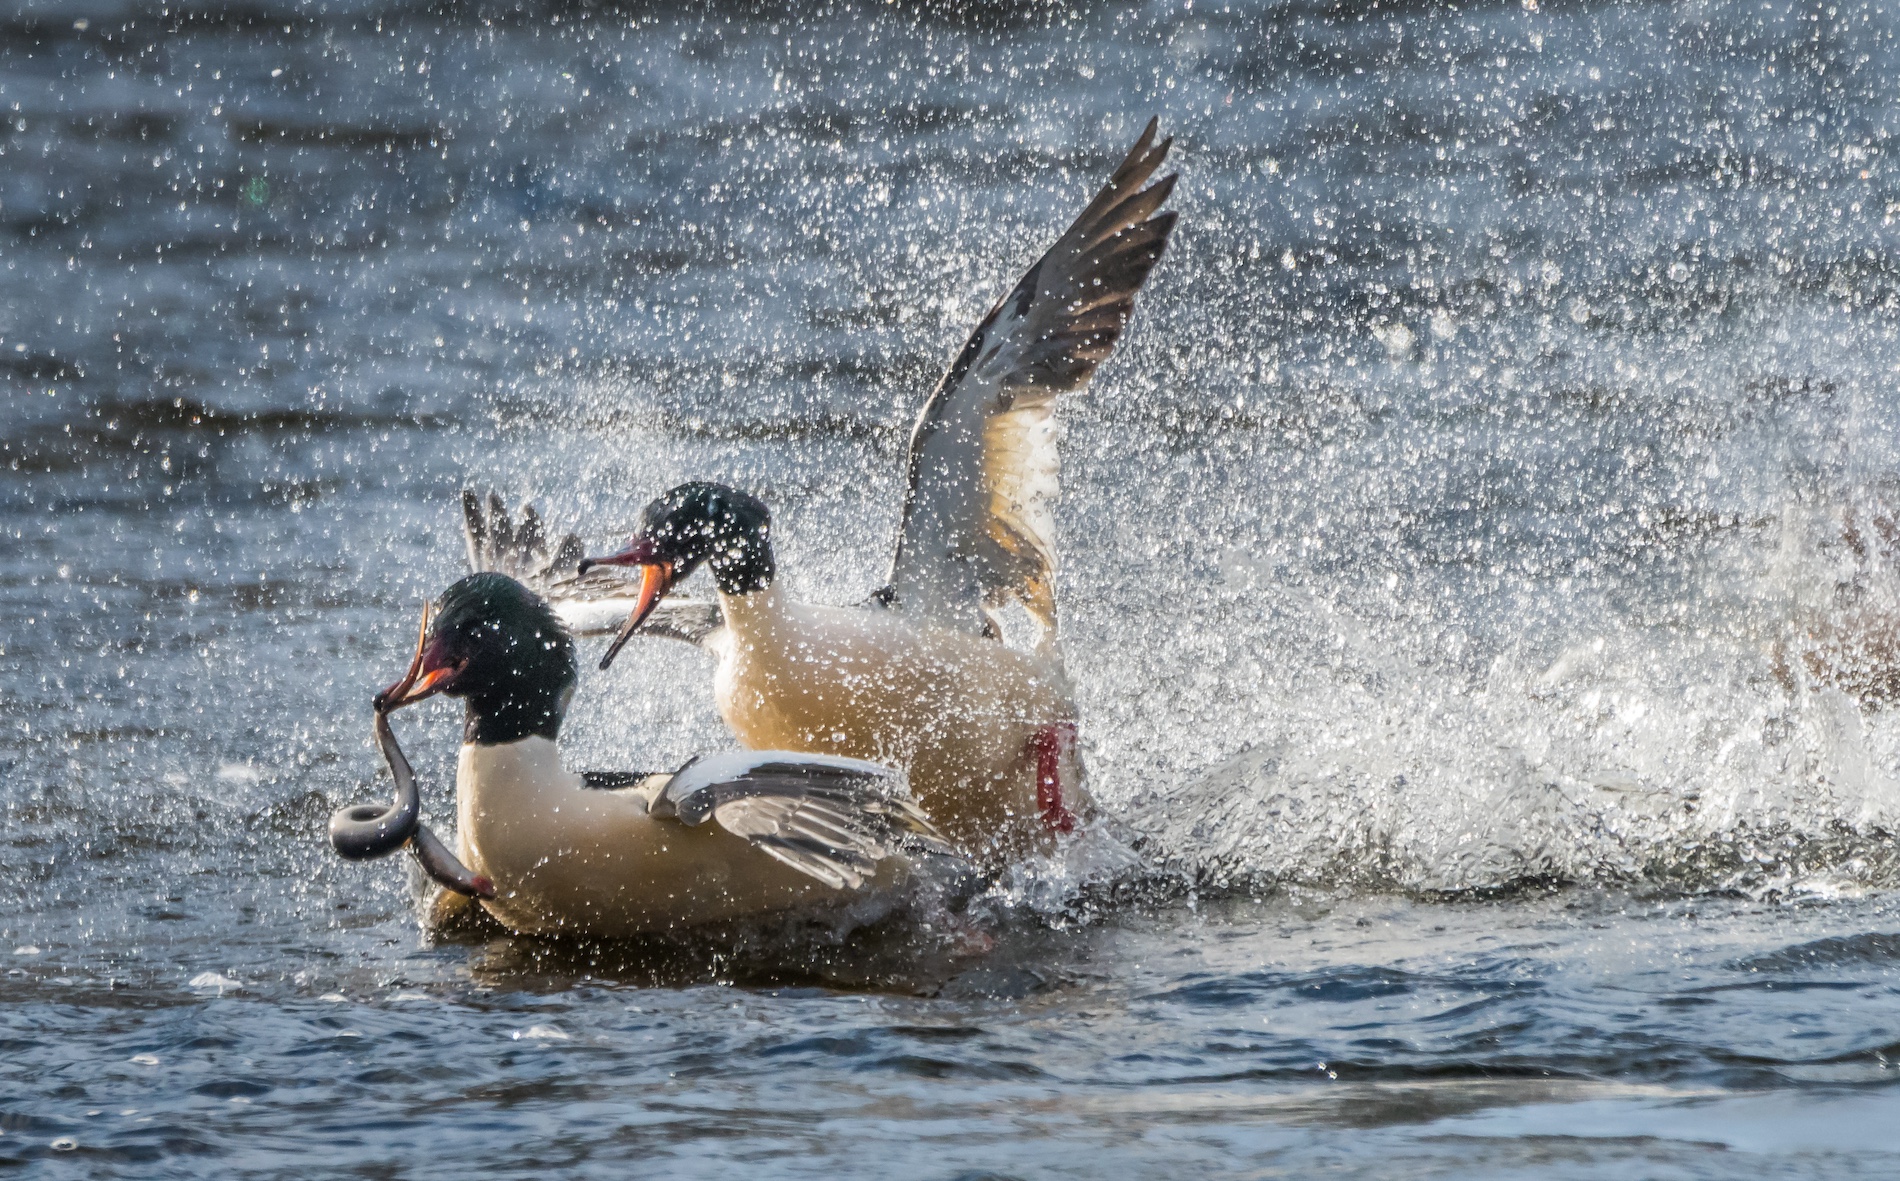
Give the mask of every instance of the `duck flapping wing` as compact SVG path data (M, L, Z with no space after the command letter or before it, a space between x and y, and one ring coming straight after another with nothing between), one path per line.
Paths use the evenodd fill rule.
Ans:
M897 851L954 852L908 795L901 772L863 760L780 751L738 751L697 758L677 770L648 806L650 814L696 827L709 819L776 859L836 889L856 889L874 872L877 863Z
M1157 123L1152 120L1109 181L1071 226L979 324L921 411L910 442L907 495L889 583L875 600L941 626L997 634L988 613L1016 600L1036 620L1048 640L1055 627L1052 506L1060 487L1054 407L1058 395L1082 389L1125 331L1139 289L1165 249L1176 214L1158 211L1175 186L1174 174L1146 184L1165 159L1172 140L1155 141Z
M465 543L471 572L494 571L514 577L547 599L571 634L585 636L616 633L634 608L638 597L633 583L617 567L595 567L582 577L576 572L586 549L577 534L569 532L552 541L533 505L522 505L517 525L500 496L490 491L485 503L473 489L462 492ZM659 603L638 632L701 645L722 623L716 602L671 597Z

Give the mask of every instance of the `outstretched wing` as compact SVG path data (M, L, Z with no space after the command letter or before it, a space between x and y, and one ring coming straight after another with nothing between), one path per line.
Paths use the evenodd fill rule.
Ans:
M566 533L552 545L534 507L522 506L520 525L515 525L501 497L491 491L485 504L473 489L462 492L465 542L471 571L499 571L517 579L547 599L570 632L578 636L616 633L636 604L637 595L629 580L615 567L592 568L584 578L575 573L586 548L575 533ZM677 598L661 601L638 632L700 644L722 625L716 602Z
M1056 243L980 323L921 411L910 443L907 496L889 586L876 597L885 604L942 626L992 633L985 613L1017 599L1052 638L1055 624L1052 504L1058 491L1057 430L1053 415L1057 395L1083 388L1124 332L1139 289L1162 254L1177 215L1158 211L1174 188L1174 174L1142 188L1165 159L1171 140L1155 141L1157 123L1152 120L1108 183Z
M908 799L903 774L885 766L860 760L778 751L741 751L703 757L681 767L652 802L650 814L696 826L710 819L776 859L834 888L858 888L875 870L876 863L900 848L953 854L926 816Z

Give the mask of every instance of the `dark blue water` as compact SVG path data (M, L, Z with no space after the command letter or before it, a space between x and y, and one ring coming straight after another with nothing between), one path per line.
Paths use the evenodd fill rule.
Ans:
M0 20L0 899L0 1170L54 1176L1185 1176L1890 1177L1900 1116L1900 718L1877 698L1787 672L1789 646L1822 625L1900 608L1892 557L1854 540L1900 514L1897 17L1873 4L905 6L663 8L123 3L18 5ZM689 476L740 481L775 504L783 573L802 596L848 602L881 576L910 416L966 329L1089 194L1152 113L1177 137L1182 225L1119 356L1065 413L1062 610L1093 783L1127 852L1025 867L977 905L984 943L887 925L603 947L426 933L400 870L336 862L321 838L330 808L380 791L368 696L402 671L419 602L459 574L458 489L491 486L610 542L653 493ZM703 656L648 643L584 685L571 735L578 764L661 766L722 743ZM453 714L436 706L403 724L437 820L447 819Z

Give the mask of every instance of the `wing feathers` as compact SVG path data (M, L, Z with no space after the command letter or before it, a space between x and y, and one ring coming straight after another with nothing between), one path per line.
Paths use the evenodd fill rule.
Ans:
M532 505L524 506L522 527L515 534L515 550L524 562L546 562L549 556L539 517Z
M557 547L550 567L556 571L567 571L576 569L585 555L584 545L576 534L571 533L564 535Z
M755 846L767 855L835 889L857 889L863 884L864 874L858 866L841 860L822 849L812 847L807 843L779 837L762 837L755 841Z
M513 551L513 531L511 522L504 503L497 493L491 491L488 502L490 535L494 550L505 557Z
M486 570L485 546L487 535L486 518L475 492L465 488L462 492L462 504L464 516L464 534L467 562L472 573Z
M1178 174L1172 174L1161 179L1147 189L1134 192L1106 214L1099 224L1095 235L1084 239L1082 245L1084 249L1093 247L1121 232L1123 227L1138 224L1150 218L1170 197L1178 180Z
M744 751L712 756L691 762L675 773L653 804L651 814L696 826L710 819L775 858L835 888L857 888L875 872L876 865L900 848L950 854L951 850L920 810L903 796L905 786L900 772L858 760L773 751Z
M523 507L521 527L515 528L501 497L491 492L486 507L472 489L462 491L465 546L471 570L502 572L539 588L577 564L582 550L578 537L570 533L562 538L555 553L551 555L542 523L532 505Z
M984 615L1016 599L1042 624L1045 644L1055 636L1052 504L1059 491L1059 459L1053 422L1055 395L1082 389L1125 332L1136 294L1161 256L1175 223L1175 212L1161 210L1176 186L1173 174L1148 183L1167 156L1171 140L1156 142L1157 122L1151 121L1110 179L1062 236L977 326L919 415L910 446L908 492L888 591L879 600L943 626L996 635Z
M1164 161L1172 142L1172 136L1156 144L1154 138L1158 130L1158 117L1152 119L1103 189L1095 196L1077 219L1076 226L1091 225L1103 221L1120 197L1144 184Z
M495 571L511 575L547 599L574 635L610 634L618 631L638 599L628 579L611 566L589 571L584 579L575 573L586 551L577 533L565 533L550 548L548 530L532 505L522 506L518 528L511 520L506 504L497 493L489 492L486 503L472 490L462 491L465 546L471 571ZM716 602L680 598L664 600L640 627L640 633L700 644L723 624Z

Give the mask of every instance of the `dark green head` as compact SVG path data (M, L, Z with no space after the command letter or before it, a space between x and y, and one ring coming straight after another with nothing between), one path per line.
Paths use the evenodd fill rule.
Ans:
M439 598L418 655L418 664L405 683L378 696L378 708L393 708L439 693L464 699L466 705L465 742L500 744L535 735L555 739L579 673L572 640L546 601L506 574L486 572L469 575L452 585Z
M750 494L716 483L693 482L677 486L644 508L640 527L626 547L613 555L582 560L579 574L597 566L635 567L642 573L636 603L628 620L600 662L604 669L667 591L704 562L722 593L737 596L763 590L773 582L775 566L770 540L770 514L765 504Z
M770 542L770 511L762 501L748 493L717 483L691 482L674 488L649 504L642 512L641 526L624 550L608 557L584 559L580 571L599 565L666 565L670 582L682 579L704 562L724 594L744 594L769 586L776 572Z

